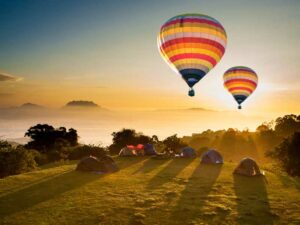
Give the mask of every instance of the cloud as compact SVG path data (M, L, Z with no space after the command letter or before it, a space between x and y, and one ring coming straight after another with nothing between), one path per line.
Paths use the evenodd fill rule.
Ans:
M0 82L8 81L12 81L14 82L22 80L23 78L15 76L0 72Z
M5 97L10 97L14 95L13 93L0 93L0 98Z

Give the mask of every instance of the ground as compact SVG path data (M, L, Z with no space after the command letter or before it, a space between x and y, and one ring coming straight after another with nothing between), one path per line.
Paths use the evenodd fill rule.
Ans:
M300 224L300 180L281 174L267 166L262 166L266 171L266 176L253 178L233 176L232 172L236 164L227 162L223 166L199 165L199 159L181 159L161 160L144 157L138 158L115 158L121 170L115 173L103 175L84 173L74 171L77 162L49 165L33 172L5 178L0 180L0 224L21 225L51 225L77 224L82 225L127 225L152 225L159 224L164 225L229 224Z

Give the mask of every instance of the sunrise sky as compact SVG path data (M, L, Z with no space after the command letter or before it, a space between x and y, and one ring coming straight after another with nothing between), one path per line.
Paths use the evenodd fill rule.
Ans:
M300 1L296 0L167 0L136 1L132 0L115 1L111 0L35 0L31 1L15 0L0 0L0 107L19 105L25 102L30 102L55 108L63 106L67 102L75 99L92 100L102 106L112 109L133 109L194 108L199 107L217 110L236 110L236 104L231 96L223 87L222 75L230 67L240 65L251 67L259 75L259 84L255 93L243 104L245 113L300 113L300 69L299 65L300 53ZM156 37L162 24L172 16L188 12L193 12L207 14L219 20L225 28L228 36L228 44L224 57L210 73L195 86L196 95L193 99L187 96L187 86L178 74L174 73L161 58L157 48Z

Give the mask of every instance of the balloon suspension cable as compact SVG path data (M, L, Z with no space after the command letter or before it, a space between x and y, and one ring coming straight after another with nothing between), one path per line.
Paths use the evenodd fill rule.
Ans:
M195 96L195 92L194 92L193 88L190 88L189 93L188 91L188 95L192 97Z
M238 108L239 110L242 109L241 105L238 105Z

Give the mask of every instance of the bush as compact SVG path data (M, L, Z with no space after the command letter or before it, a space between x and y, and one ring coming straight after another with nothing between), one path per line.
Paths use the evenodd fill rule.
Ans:
M83 146L79 146L72 148L71 152L70 150L69 159L72 160L78 160L84 157L92 155L93 156L100 158L107 154L106 150L102 147L90 145L81 145Z
M47 154L42 154L38 152L37 153L35 156L35 160L36 162L39 166L44 165L50 162L49 158L48 158Z
M296 176L300 176L300 132L295 132L291 137L284 139L284 141L277 147L273 150L267 153L267 155L277 160L284 169L289 175Z
M28 150L24 148L21 146L19 146L15 148L6 142L4 142L0 141L0 176L1 178L6 176L18 174L30 171L36 168L37 165L35 161L35 157L39 154L37 151L32 150Z

